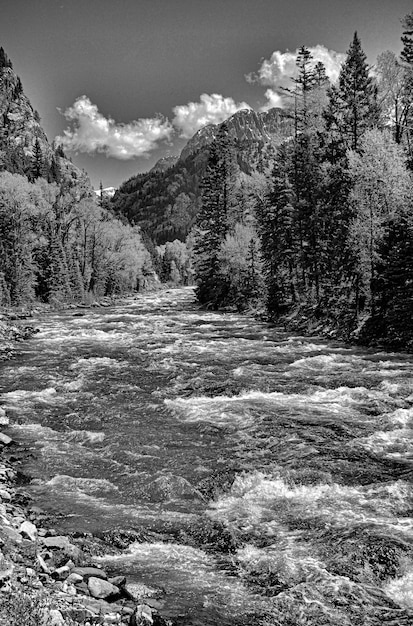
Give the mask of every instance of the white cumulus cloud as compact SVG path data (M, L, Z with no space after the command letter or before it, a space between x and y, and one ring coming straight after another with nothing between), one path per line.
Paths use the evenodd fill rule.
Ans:
M175 116L172 121L173 125L181 131L181 136L185 138L191 138L197 130L209 124L217 124L222 122L241 109L250 109L251 107L246 102L236 103L232 97L224 97L219 94L201 94L199 102L190 102L185 105L178 105L173 108L173 112Z
M63 144L64 148L68 150L82 152L90 154L103 153L107 156L122 160L128 160L138 157L145 157L158 146L158 142L170 139L174 131L169 120L159 117L138 119L128 123L116 123L111 117L105 117L86 95L78 97L73 105L66 110L63 114L70 124L61 137L56 137L56 141Z
M282 95L270 88L265 91L265 97L267 101L260 109L262 111L266 111L272 108L283 108L283 100Z
M282 106L282 99L283 89L292 87L292 78L298 77L298 69L296 65L296 61L299 50L292 52L288 51L284 52L278 51L273 52L270 58L263 60L257 72L246 76L247 82L255 82L270 88L265 93L268 103L262 109L267 109L273 106ZM321 62L324 64L327 75L333 84L338 78L341 66L347 55L328 49L323 45L319 44L308 48L312 55L314 64Z

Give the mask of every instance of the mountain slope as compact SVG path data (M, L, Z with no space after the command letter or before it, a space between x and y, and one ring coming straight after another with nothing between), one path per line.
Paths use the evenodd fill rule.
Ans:
M170 159L171 165L164 159L149 172L132 177L120 186L113 199L112 206L116 213L125 216L131 223L139 225L151 238L155 243L160 244L176 239L184 240L192 226L199 208L200 194L199 186L205 171L208 155L208 147L218 134L220 125L208 125L197 132L189 141L182 151L178 160ZM275 153L276 147L292 134L292 122L290 116L281 109L272 109L264 113L258 113L246 109L236 113L225 122L235 147L238 171L250 174L255 171L260 171L271 162L271 158Z

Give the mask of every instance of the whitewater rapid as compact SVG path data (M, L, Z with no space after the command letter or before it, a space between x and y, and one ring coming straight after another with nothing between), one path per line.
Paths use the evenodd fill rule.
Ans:
M36 450L24 469L33 477L27 489L39 505L54 516L56 529L66 532L99 532L120 529L142 529L152 538L131 544L122 554L101 556L104 565L166 590L163 613L188 624L348 626L413 623L413 361L410 355L363 349L313 337L293 336L244 315L200 310L190 288L137 295L110 308L49 313L33 321L41 331L21 347L21 354L12 362L0 364L0 403L13 418L12 437Z

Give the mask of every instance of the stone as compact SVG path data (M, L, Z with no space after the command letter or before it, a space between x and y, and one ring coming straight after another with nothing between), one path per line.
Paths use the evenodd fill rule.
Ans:
M153 588L148 587L142 583L128 583L122 587L123 594L136 603L144 598L156 597L155 596L159 595L159 591Z
M95 567L76 567L72 569L72 573L79 574L83 579L87 580L91 577L100 578L107 581L107 575L105 571L99 568Z
M152 626L154 621L152 613L152 609L148 605L142 604L136 607L134 612L131 616L129 622L129 626Z
M98 578L91 576L88 581L88 588L90 593L92 597L99 599L105 599L119 595L119 588L113 585L107 581L100 578Z
M104 600L92 598L84 598L84 604L85 608L95 615L103 615L109 613L113 611L113 605L109 604ZM78 597L79 601L81 599Z
M40 567L40 568L44 573L48 574L52 573L50 569L43 558L40 554L37 554L36 557L38 563Z
M37 529L37 528L32 522L26 520L26 521L22 522L20 526L19 530L22 536L28 538L32 541L36 541L38 536Z
M70 558L76 563L82 562L83 555L82 550L76 546L71 543L67 537L63 536L50 536L40 538L42 545L53 550L60 550L66 558ZM62 564L62 559L56 559L59 561L58 565ZM63 563L65 562L63 559Z
M47 622L48 626L65 626L65 621L62 614L59 610L55 609L50 609L48 612L48 620Z
M11 495L8 491L4 489L0 489L0 501L6 502L10 502L12 500L12 496Z
M4 409L0 407L0 426L8 426L9 424L9 418L8 418Z
M32 577L36 576L36 573L34 569L30 567L26 567L26 574L28 577Z
M114 624L118 625L121 615L117 613L110 613L104 616L104 624Z
M108 578L108 582L118 587L123 587L126 583L126 577L121 575L110 578Z
M90 595L89 590L87 583L82 580L81 582L77 583L75 583L75 587L77 592L83 595L88 596Z
M6 562L8 564L4 563L0 568L0 587L4 587L3 586L11 577L13 573L14 569L14 565L11 563Z
M70 568L66 565L63 566L58 568L53 571L51 575L55 580L59 580L61 581L66 580L70 573Z
M0 529L0 536L5 536L8 540L12 542L12 543L21 544L23 540L21 535L16 529L6 526L2 526Z
M72 584L68 584L67 581L64 581L62 588L62 592L67 594L72 597L77 595L77 592L76 587Z
M11 445L13 442L13 440L7 435L1 432L0 433L0 444L7 446Z
M66 580L66 582L70 583L71 584L75 584L83 582L83 577L79 574L72 572L71 572Z

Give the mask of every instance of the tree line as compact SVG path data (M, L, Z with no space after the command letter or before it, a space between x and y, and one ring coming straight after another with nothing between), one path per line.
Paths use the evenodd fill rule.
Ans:
M142 240L140 230L116 218L111 210L98 200L85 173L76 168L66 156L60 146L49 145L40 124L40 118L32 108L5 52L0 47L0 92L2 96L0 103L0 306L26 305L36 299L55 304L69 302L92 301L102 296L138 290L152 279L154 272L151 257Z
M333 329L340 328L345 337L359 328L362 336L387 338L399 346L413 345L413 213L412 181L413 159L413 17L412 13L403 19L403 49L399 60L391 51L380 54L373 72L369 67L357 33L352 40L336 84L330 84L323 64L314 62L308 48L302 46L297 57L297 77L287 94L294 132L278 149L270 170L255 174L241 184L243 201L239 201L240 181L234 168L234 147L224 125L210 149L206 173L201 183L202 203L193 236L193 259L198 298L201 303L216 308L235 304L239 309L264 305L272 317L289 316L289 320L318 320Z

